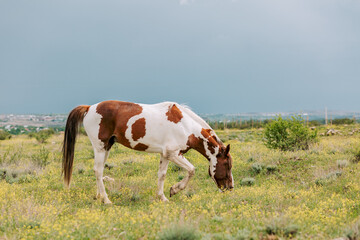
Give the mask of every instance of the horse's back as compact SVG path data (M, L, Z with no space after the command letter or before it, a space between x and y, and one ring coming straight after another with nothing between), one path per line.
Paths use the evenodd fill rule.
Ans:
M166 102L155 104L141 104L117 101L105 101L91 106L87 114L84 119L84 126L92 142L98 142L106 148L110 149L114 141L116 141L127 147L137 150L162 153L168 149L185 148L188 136L197 123L186 113L181 105L173 102Z

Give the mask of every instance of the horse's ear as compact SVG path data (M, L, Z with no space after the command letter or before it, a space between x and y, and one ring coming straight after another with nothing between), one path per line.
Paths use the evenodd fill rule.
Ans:
M230 144L228 144L225 150L225 155L226 157L229 153L230 149Z

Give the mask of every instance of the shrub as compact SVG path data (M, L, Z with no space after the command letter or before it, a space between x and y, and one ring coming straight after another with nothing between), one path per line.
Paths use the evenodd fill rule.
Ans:
M257 163L253 163L251 167L251 171L255 173L255 174L259 174L262 170L263 168L263 164L259 163L255 162Z
M255 184L255 179L253 178L243 178L241 181L241 185L244 186L251 186Z
M112 163L105 163L104 167L110 170L113 168L114 168L115 165Z
M354 155L354 157L353 162L356 163L360 162L360 150L357 150Z
M274 222L271 223L266 226L264 230L268 235L283 236L287 238L291 238L295 237L299 230L299 227L296 225L288 222L284 219L279 219L281 220L275 219Z
M0 130L0 140L4 140L9 139L11 138L11 134L3 130Z
M31 158L33 162L37 165L41 167L45 167L49 162L49 157L50 151L43 147L35 153L31 155Z
M278 170L278 169L276 165L270 165L266 166L266 169L268 173L272 173Z
M280 115L274 120L266 125L264 133L264 142L267 147L271 149L279 149L283 151L305 150L308 149L310 144L317 141L317 131L310 131L304 124L304 120L301 116L293 117L290 119L283 119Z
M5 170L7 169L0 169L0 180L3 179L5 179L7 171Z
M336 161L338 168L344 168L348 166L349 165L349 161L347 160L338 160Z
M201 237L199 233L191 226L187 225L173 225L173 226L164 230L159 233L159 239L162 240L194 240L201 239Z
M355 120L354 119L344 118L339 118L332 120L332 124L337 125L350 124L354 124L355 122Z
M236 240L253 240L257 239L257 237L247 229L239 229L237 233L233 239Z
M352 228L347 229L346 236L347 238L346 239L352 240L356 240L360 239L360 221L358 220L350 227Z
M52 129L44 129L46 130L42 130L36 133L33 133L29 134L29 137L33 137L40 143L44 143L56 132Z
M321 186L323 186L334 181L343 174L342 173L341 171L334 171L329 173L328 174L317 179L316 178L315 184Z
M181 171L181 167L178 166L178 165L170 163L169 166L169 170L172 172L176 172Z

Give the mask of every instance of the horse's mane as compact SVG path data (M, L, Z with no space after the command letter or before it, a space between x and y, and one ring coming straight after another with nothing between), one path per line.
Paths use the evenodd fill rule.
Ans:
M192 111L190 107L184 104L181 104L181 108L182 107L184 112L188 115L202 127L206 129L211 129L212 131L212 129L206 121L202 119L202 118Z
M203 128L206 129L211 129L213 137L214 135L216 140L220 145L224 145L213 129L210 127L208 123L195 113L193 112L189 106L182 104L181 105L182 111L183 111L188 115Z

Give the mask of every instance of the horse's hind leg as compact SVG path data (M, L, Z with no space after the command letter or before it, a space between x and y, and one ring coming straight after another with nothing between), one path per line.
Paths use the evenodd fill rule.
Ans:
M106 205L107 204L111 204L111 202L108 198L107 193L106 193L103 181L103 175L104 165L108 156L109 152L109 151L104 150L100 150L94 149L95 158L94 169L96 178L97 188L97 197L100 197Z
M158 192L157 194L161 201L168 201L168 200L165 196L163 191L165 178L169 161L167 158L163 157L163 156L161 153L160 164L158 174Z
M179 182L173 185L170 189L170 197L171 197L180 191L184 189L187 185L190 179L194 176L195 172L195 167L183 156L177 152L171 152L173 153L169 154L169 160L173 162L182 168L188 171L188 175Z

